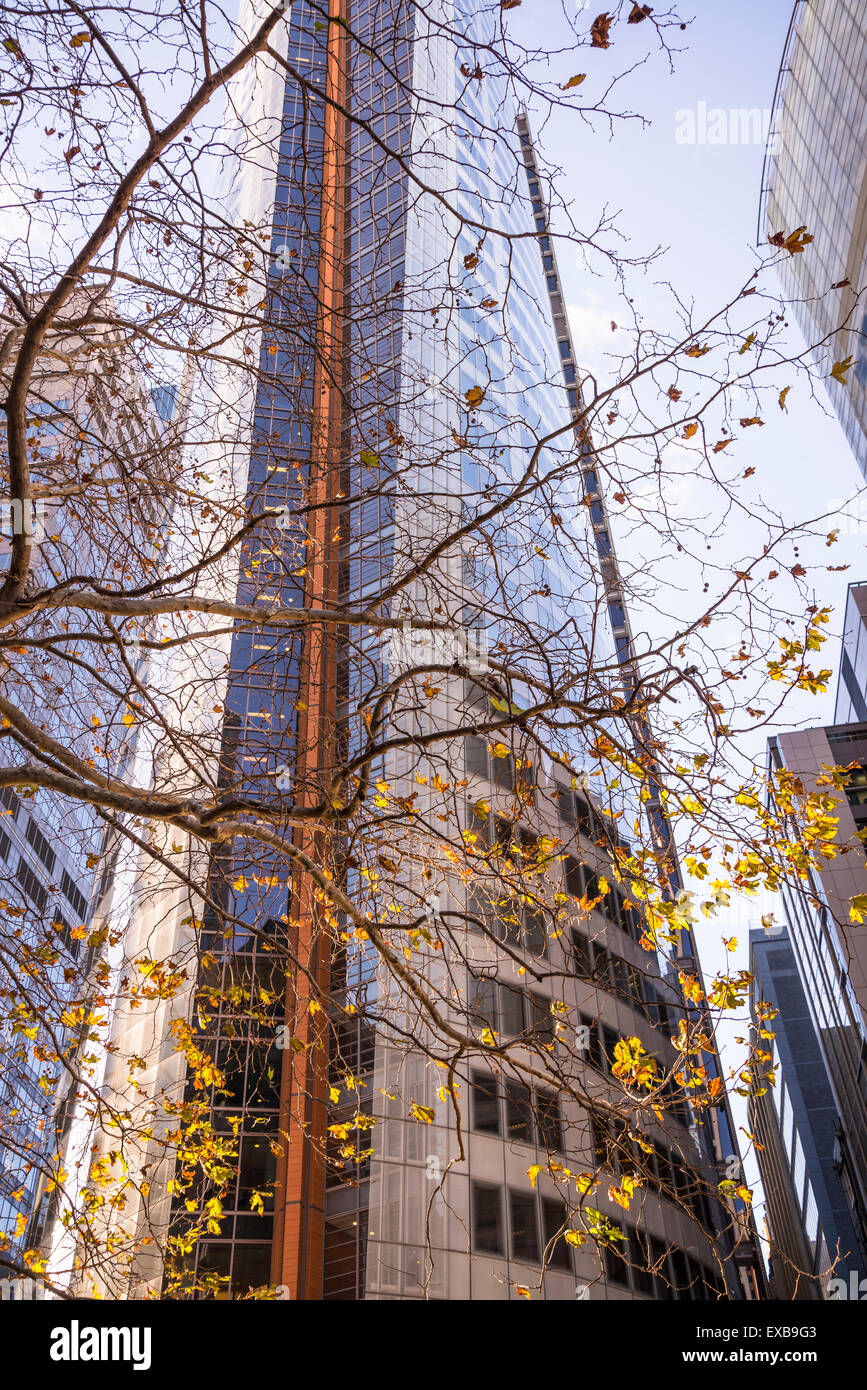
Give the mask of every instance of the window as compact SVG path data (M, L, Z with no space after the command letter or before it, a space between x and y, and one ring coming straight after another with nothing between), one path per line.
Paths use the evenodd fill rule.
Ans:
M547 927L544 907L533 903L523 905L516 899L502 899L496 903L492 930L498 938L515 948L529 951L539 957L547 953Z
M72 937L70 927L61 913L55 910L53 915L52 924L58 932L64 944L70 953L73 959L77 959L81 943L79 940Z
M576 928L572 928L571 935L572 945L573 968L576 975L585 980L589 980L592 970L590 943L583 933Z
M593 973L594 980L606 987L612 985L614 972L612 959L606 947L594 942L593 953L594 968Z
M26 833L26 839L45 866L49 873L53 872L56 862L56 855L49 843L32 818L28 818L28 823Z
M472 1213L472 1242L474 1250L502 1255L504 1251L501 1189L483 1184L473 1183L471 1191Z
M516 1191L510 1191L511 1245L512 1257L516 1260L523 1260L536 1263L540 1261L537 1203L534 1195Z
M553 1043L555 1035L554 1030L554 1021L551 1013L550 1002L546 996L534 992L524 998L529 1007L529 1016L527 1022L527 1030L532 1032L537 1039L544 1044Z
M471 1008L474 1019L483 1027L489 1028L494 1032L498 1031L497 988L496 981L486 976L475 980L471 983L472 993L472 1001Z
M500 1134L500 1111L499 1096L496 1081L486 1073L473 1072L471 1080L472 1112L472 1125L475 1130L483 1133Z
M536 1112L539 1146L548 1153L563 1153L563 1134L562 1119L558 1097L552 1092L536 1092Z
M540 904L530 903L523 908L523 947L536 956L544 956L547 952L548 933L544 908Z
M678 1249L670 1251L670 1260L672 1275L672 1281L676 1297L681 1299L693 1297L690 1289L692 1278L684 1252Z
M610 1166L609 1153L610 1138L607 1122L594 1113L591 1117L593 1144L593 1162L597 1167Z
M585 883L583 871L583 867L579 861L570 855L566 860L565 867L565 884L567 892L575 898L583 897Z
M671 1287L666 1245L655 1237L650 1236L648 1241L654 1286L654 1295L657 1300L671 1300L674 1296Z
M566 1223L566 1210L562 1203L555 1199L542 1197L543 1234L546 1247L550 1247L547 1256L549 1268L570 1270L571 1266L569 1247L563 1235L557 1236ZM551 1240L555 1241L554 1245L550 1246Z
M16 874L16 878L26 894L36 906L39 911L43 911L47 897L47 890L28 866L23 857L19 859Z
M603 1247L603 1254L605 1273L610 1282L625 1287L629 1287L629 1270L624 1258L627 1252L627 1242L614 1239ZM620 1229L616 1222L611 1222L615 1229Z
M602 1032L603 1038L605 1058L609 1071L615 1062L615 1049L616 1045L619 1040L618 1035L615 1030L606 1025L602 1025Z
M506 1130L507 1138L514 1141L529 1143L534 1142L533 1108L530 1090L517 1081L508 1081L505 1086L506 1104Z
M524 1032L524 998L520 990L501 984L499 992L500 1014L500 1031L507 1035L516 1036Z
M78 915L83 921L86 915L87 902L68 872L64 870L61 875L61 888Z
M636 1291L652 1297L654 1293L654 1279L651 1270L650 1253L648 1249L645 1236L637 1230L632 1230L629 1239L629 1257L633 1267L632 1272L633 1283Z
M602 1053L596 1021L588 1015L580 1014L580 1020L581 1034L578 1042L583 1045L585 1060L598 1070L602 1070Z

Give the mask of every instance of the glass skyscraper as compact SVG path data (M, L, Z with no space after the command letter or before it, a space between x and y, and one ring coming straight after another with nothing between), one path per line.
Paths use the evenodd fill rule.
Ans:
M682 1064L670 1040L684 1011L675 962L643 947L644 921L612 870L629 857L628 816L591 791L592 744L552 720L549 751L517 724L499 741L487 732L498 707L476 674L520 660L528 688L512 683L508 698L519 704L553 664L591 694L624 690L625 621L607 569L586 469L575 469L575 367L562 310L551 318L546 215L528 186L527 132L497 76L475 77L476 52L500 14L468 3L433 10L369 0L322 10L296 0L274 45L282 61L231 93L247 132L268 132L225 200L233 223L264 229L269 254L265 318L241 491L245 513L273 512L246 543L236 592L242 601L343 603L355 617L334 635L284 636L240 626L231 637L220 733L219 786L228 793L317 804L339 766L363 752L382 692L395 686L388 737L353 816L330 834L297 826L294 846L324 864L368 916L369 930L328 907L284 857L227 846L214 855L202 928L196 1040L220 1070L208 1104L218 1134L238 1133L239 1173L189 1262L205 1293L224 1299L270 1283L292 1299L592 1299L741 1297L716 1201L718 1173L708 1166L692 1112L672 1080L664 1085L665 1119L647 1121L617 1074L619 1040L637 1037L664 1077ZM598 1175L591 1208L607 1238L566 1241L572 1218L557 1171ZM436 1007L435 1015L399 982L406 950ZM405 625L387 638L364 616L372 606ZM438 552L437 540L489 513L490 521ZM441 623L440 647L412 628L413 617ZM557 846L544 877L531 867L542 842ZM160 1284L152 1269L128 1284L133 1296ZM478 1046L444 1047L471 1022ZM175 1232L188 1220L183 1193L169 1215ZM408 934L395 905L427 925ZM158 1086L177 1063L170 1055L154 1067ZM440 667L419 687L407 669ZM305 524L280 525L287 503ZM281 946L298 965L287 977Z
M94 955L88 941L92 874L90 857L101 841L102 828L90 807L27 784L23 774L21 784L0 788L0 881L5 910L15 924L14 949L5 954L3 988L7 1014L0 1033L0 1232L15 1239L15 1249L26 1243L25 1228L42 1187L43 1160L55 1148L55 1129L67 1080L53 1053L71 1044L77 1030L71 1020L51 1030L43 1024L79 991ZM63 496L62 486L79 470L123 472L110 466L129 457L131 437L139 448L160 447L161 432L156 415L122 347L99 323L88 323L88 291L77 292L53 328L36 363L28 405L31 458L35 485L47 499L30 505L31 516L21 516L21 503L5 504L0 539L0 575L10 564L12 535L24 528L32 533L31 576L50 588L68 574L103 573L137 563L146 551L145 525L159 517L157 505L135 488L109 488L99 501ZM54 648L44 660L42 692L29 691L16 675L22 707L56 737L67 738L78 711L88 707L105 715L105 689L85 664L66 661ZM5 740L5 755L12 765L26 761L14 740ZM31 622L22 630L22 642L45 634ZM34 963L31 984L22 990L23 962ZM14 324L20 311L7 303L7 318Z
M775 1084L750 1100L749 1129L755 1136L770 1242L771 1298L815 1300L832 1294L831 1279L841 1279L848 1288L853 1273L859 1283L863 1269L863 1253L838 1167L838 1113L792 944L784 931L770 936L762 930L750 932L751 1009L755 1028L773 1030ZM759 1017L759 1004L770 1004L778 1013L768 1021Z
M772 776L781 770L800 779L807 791L814 791L826 768L836 766L849 769L845 797L835 792L838 852L796 888L787 883L782 889L790 946L799 971L813 1027L823 1057L836 1109L833 1162L848 1203L852 1227L859 1234L862 1265L867 1253L867 952L859 926L850 917L850 899L867 891L867 869L862 838L867 810L863 772L867 762L867 725L856 722L780 734L769 741L769 769ZM831 1157L827 1151L819 1153L823 1163Z
M796 0L775 91L770 143L764 166L759 235L790 234L803 225L814 240L801 253L783 257L779 268L785 292L808 343L821 342L821 357L828 362L823 376L834 408L861 469L867 471L867 311L859 294L867 282L867 170L864 153L867 142L867 22L861 0ZM829 377L832 363L854 358L844 384Z

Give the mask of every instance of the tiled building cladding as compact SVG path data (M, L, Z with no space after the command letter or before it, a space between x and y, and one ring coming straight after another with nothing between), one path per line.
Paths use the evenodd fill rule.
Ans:
M411 5L331 2L357 36L347 43L301 0L289 11L288 61L339 96L369 127L336 120L286 81L272 232L275 277L300 266L307 312L267 333L261 363L274 384L259 389L248 492L271 507L296 500L303 483L324 501L315 573L293 583L275 565L274 590L287 602L308 586L362 608L433 533L521 473L529 445L569 420L569 400L551 322L533 215L504 146L504 94L493 80L467 85L460 116L420 125L377 51L401 78L452 107L456 55ZM424 1025L402 1002L396 1005L365 948L346 945L324 961L322 937L311 969L336 1008L325 1074L322 1049L279 1050L272 1040L282 1012L241 1036L225 1013L210 1030L232 1094L215 1098L214 1119L243 1111L240 1175L219 1235L200 1244L197 1268L229 1279L230 1296L270 1280L298 1299L503 1298L538 1278L542 1250L563 1216L552 1184L529 1190L526 1167L545 1158L542 1131L513 1121L524 1102L509 1092L488 1101L486 1125L473 1112L491 1074L481 1062L461 1087L467 1103L466 1162L448 1175L445 1200L435 1181L454 1156L454 1132L440 1107L430 1127L407 1118L406 1098L432 1107L442 1078L423 1057ZM391 653L365 628L314 650L290 636L259 658L255 636L235 635L223 752L227 778L243 789L243 770L295 761L296 795L302 797L334 755L355 747L360 698L389 668ZM641 1229L626 1221L630 1254L637 1260L643 1239L660 1274L630 1274L623 1261L553 1246L543 1296L569 1300L589 1284L592 1297L715 1297L723 1288L708 1245L688 1217L658 1194L663 1185L677 1189L705 1222L712 1219L702 1196L689 1197L691 1165L701 1163L681 1108L655 1158L656 1186L643 1202ZM573 949L592 955L602 987L558 984L570 1007L590 1007L588 1090L602 1096L613 1037L642 1033L651 1052L679 996L637 944L638 920L616 903L609 918L593 913L594 948L578 933ZM536 587L522 614L547 626L582 578L584 603L575 618L600 662L611 660L615 647L606 625L591 636L591 614L605 596L588 548L561 572L555 558L542 567L530 544L512 589ZM438 573L432 593L415 585L408 598L423 612L450 590L466 627L483 626L497 584L478 556L467 554ZM298 954L313 948L310 888L278 869L279 882L254 904L258 928L270 915L277 932L288 916ZM376 1117L371 1156L358 1165L325 1165L320 1155L327 1124L355 1113L355 1095ZM209 925L224 984L273 971L259 938L224 940ZM492 462L488 472L462 448L446 452L448 405L481 382L488 396L465 428ZM483 948L471 946L467 996L504 1018L520 997L495 982ZM379 479L388 476L401 439L403 483L340 507L338 498L372 490L361 453L375 450ZM511 242L511 257L476 225L497 202L510 230L532 234ZM298 1017L290 994L287 1013L305 1043L326 1039L320 1015ZM582 1167L604 1161L610 1137L586 1125ZM220 883L263 874L259 854L221 866ZM508 334L498 333L475 302L484 295L508 305ZM472 290L446 303L433 278L447 266ZM327 1082L360 1077L359 1088L326 1113ZM276 1195L262 1216L250 1215L249 1194L276 1178ZM581 798L550 784L568 824L581 820ZM472 788L491 774L469 742L466 769ZM414 177L456 199L462 225ZM421 1045L408 1052L389 1040L401 1022ZM398 757L376 771L395 784L410 770ZM452 714L464 695L445 679L442 700ZM582 517L582 485L557 501ZM537 1023L553 995L550 983L531 1004ZM270 1142L289 1129L288 1157L276 1159ZM480 256L475 277L463 274L464 257ZM261 579L241 587L241 598L261 591ZM391 429L383 434L382 402L391 407ZM363 1011L377 1005L377 1036ZM225 904L244 917L242 897Z

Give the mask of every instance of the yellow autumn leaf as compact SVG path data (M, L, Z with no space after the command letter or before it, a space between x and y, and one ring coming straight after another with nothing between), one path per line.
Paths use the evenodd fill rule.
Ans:
M410 1107L410 1114L418 1123L432 1124L435 1118L435 1112L433 1108L421 1105L413 1101Z
M863 923L867 914L867 894L856 894L850 901L850 921L856 924Z
M847 384L846 375L852 364L854 359L851 354L844 359L834 363L830 375L837 381L844 386Z

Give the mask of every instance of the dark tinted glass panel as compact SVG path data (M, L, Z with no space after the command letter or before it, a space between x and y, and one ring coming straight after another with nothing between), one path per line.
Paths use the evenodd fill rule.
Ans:
M530 1093L528 1089L517 1082L508 1081L505 1088L506 1098L507 1136L510 1140L529 1143L534 1142L534 1133L533 1116Z
M540 1258L536 1199L532 1195L516 1192L510 1192L510 1201L512 1236L512 1255L514 1259L538 1263Z
M270 1283L271 1246L267 1245L235 1245L232 1272L232 1296L237 1297L252 1288L256 1288Z
M654 1278L654 1297L659 1300L671 1300L674 1296L670 1283L670 1276L665 1244L652 1236L649 1241L650 1254Z
M539 1092L536 1098L536 1104L539 1144L542 1149L550 1153L560 1153L563 1149L562 1118L558 1099L553 1093Z
M485 1073L472 1073L472 1127L478 1132L500 1134L500 1104L496 1083L492 1077Z
M531 904L524 909L524 933L526 949L538 956L546 955L548 937L546 920L544 910L540 907Z
M500 1189L473 1183L472 1195L473 1249L498 1254L504 1253L502 1214L502 1194Z
M530 1025L537 1038L545 1044L554 1040L554 1022L550 1008L550 1000L542 995L534 993L529 996L529 1002L531 1010L531 1020Z
M524 1002L521 992L508 986L500 985L501 1030L504 1034L514 1036L524 1031Z
M542 1210L545 1242L547 1247L564 1225L566 1214L564 1206L555 1199L542 1198ZM571 1261L569 1247L562 1234L548 1250L548 1263L550 1267L560 1269L571 1269Z
M654 1282L650 1267L649 1252L644 1237L638 1231L633 1231L630 1237L630 1259L633 1266L632 1274L634 1287L638 1292L652 1297L654 1293Z
M573 927L571 934L572 946L573 968L577 976L583 979L589 979L592 969L589 942L582 932Z
M629 1286L628 1268L624 1259L627 1248L625 1242L617 1241L604 1247L604 1264L606 1276L611 1282L621 1286Z

